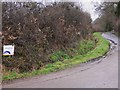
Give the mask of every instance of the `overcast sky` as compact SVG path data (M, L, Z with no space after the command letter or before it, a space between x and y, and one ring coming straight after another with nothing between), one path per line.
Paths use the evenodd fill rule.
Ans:
M95 11L94 3L96 3L92 0L85 0L87 1L83 0L85 1L81 0L83 6L83 10L84 10L90 13L91 15L92 20L94 21L98 16L97 12L96 14ZM100 0L98 0L98 1L99 1Z

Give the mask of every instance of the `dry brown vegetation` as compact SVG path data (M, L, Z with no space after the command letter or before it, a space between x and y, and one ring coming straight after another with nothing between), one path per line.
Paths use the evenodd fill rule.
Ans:
M77 42L82 40L85 39L90 39L91 37L91 27L92 29L90 15L87 13L82 11L79 6L75 6L74 3L55 3L51 5L47 6L42 5L44 4L31 2L32 3L18 3L20 2L14 3L9 3L3 3L3 14L2 18L3 20L2 24L3 24L2 30L3 38L3 44L15 44L15 56L9 57L4 57L3 55L3 64L5 68L3 69L8 70L14 70L20 72L31 71L35 69L39 69L48 63L52 63L54 62L50 60L49 55L54 52L58 50L64 50L64 51L70 48L74 48L75 47Z

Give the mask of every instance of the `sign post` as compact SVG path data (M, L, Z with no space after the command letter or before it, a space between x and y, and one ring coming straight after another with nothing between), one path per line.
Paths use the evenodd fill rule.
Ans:
M3 55L5 56L9 56L14 55L14 45L4 45L3 48Z

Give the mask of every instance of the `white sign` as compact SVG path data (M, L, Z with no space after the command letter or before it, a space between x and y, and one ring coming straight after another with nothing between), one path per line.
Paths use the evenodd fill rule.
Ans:
M3 48L3 55L14 55L14 45L4 45Z

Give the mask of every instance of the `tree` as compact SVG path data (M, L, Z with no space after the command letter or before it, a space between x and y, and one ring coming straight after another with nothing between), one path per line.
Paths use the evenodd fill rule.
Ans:
M112 2L103 2L103 3L96 7L96 11L100 13L99 16L99 20L98 24L99 24L103 32L104 31L110 31L116 28L116 24L115 26L116 21L117 17L116 19L114 5L116 3Z

